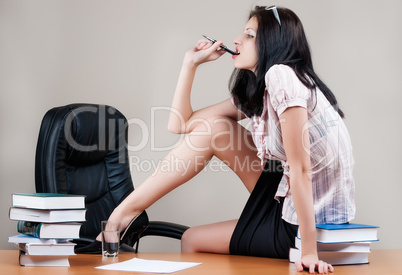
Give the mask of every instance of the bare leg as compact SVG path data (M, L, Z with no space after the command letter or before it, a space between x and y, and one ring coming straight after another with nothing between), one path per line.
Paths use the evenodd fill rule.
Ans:
M181 252L204 252L224 254L229 254L229 248L230 240L238 220L232 220L221 222L193 227L187 230L183 236L181 242Z
M245 185L249 192L252 191L263 169L258 158L250 135L247 130L236 122L227 118L215 118L200 124L184 139L182 143L170 152L163 161L169 162L172 159L177 159L188 166L180 166L175 169L167 169L163 170L159 167L153 175L149 177L122 202L113 212L109 218L111 220L121 220L123 231L132 218L140 213L166 194L195 176L204 168L207 163L214 155L227 164L239 177Z

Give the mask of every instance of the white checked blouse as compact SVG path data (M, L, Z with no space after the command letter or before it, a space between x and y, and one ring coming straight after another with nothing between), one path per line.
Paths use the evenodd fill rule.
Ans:
M344 223L353 219L355 212L354 192L355 186L352 171L354 163L352 152L352 147L348 131L342 119L320 90L313 92L303 85L291 67L284 65L274 65L267 71L265 79L267 89L264 96L264 106L262 114L251 118L251 130L254 142L258 150L258 155L262 162L267 158L281 161L284 171L284 175L278 187L275 198L284 197L284 204L281 218L292 224L298 224L297 216L293 202L289 181L291 167L289 167L283 146L281 129L279 117L287 108L298 106L308 109L308 124L304 128L309 131L310 148L305 148L310 155L312 172L312 182L316 223Z

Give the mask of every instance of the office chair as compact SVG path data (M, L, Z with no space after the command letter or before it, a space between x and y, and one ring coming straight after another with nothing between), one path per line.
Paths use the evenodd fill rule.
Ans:
M35 166L35 185L37 193L41 192L85 195L85 205L87 209L86 222L82 224L80 232L80 239L74 241L81 247L87 245L94 240L100 232L101 220L107 220L114 209L128 195L134 190L130 172L127 146L128 126L126 118L117 110L111 106L90 104L71 104L64 106L53 108L46 113L41 124L36 151ZM141 236L155 235L179 239L188 227L168 222L151 222Z

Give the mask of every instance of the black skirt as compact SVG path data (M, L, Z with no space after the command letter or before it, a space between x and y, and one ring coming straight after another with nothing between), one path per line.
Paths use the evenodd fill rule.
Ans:
M282 171L278 171L278 167L282 167L278 161L268 161L255 187L250 196L240 217L230 241L230 254L237 255L256 256L274 258L288 258L290 247L294 247L297 230L297 226L288 223L282 219L283 198L280 203L274 199L277 188L282 177Z

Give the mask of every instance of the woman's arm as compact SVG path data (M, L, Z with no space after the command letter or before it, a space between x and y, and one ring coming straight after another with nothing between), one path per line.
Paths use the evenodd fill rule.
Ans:
M208 118L214 116L227 116L235 119L240 114L230 101L229 99L222 102L194 112L191 105L191 90L197 67L203 63L217 59L225 53L223 50L217 50L222 43L220 42L213 44L204 40L200 40L196 47L186 52L183 62L172 103L168 126L169 131L179 134L191 132L197 123L190 123L196 119Z
M307 109L300 107L290 107L281 114L280 119L283 143L290 169L290 188L298 219L302 245L302 256L301 260L296 262L296 267L298 271L302 271L304 267L309 269L310 273L314 273L316 267L320 273L333 272L333 267L324 262L319 261L317 254L315 220L312 187L312 181L311 166L309 152L310 148L308 128L308 120Z

